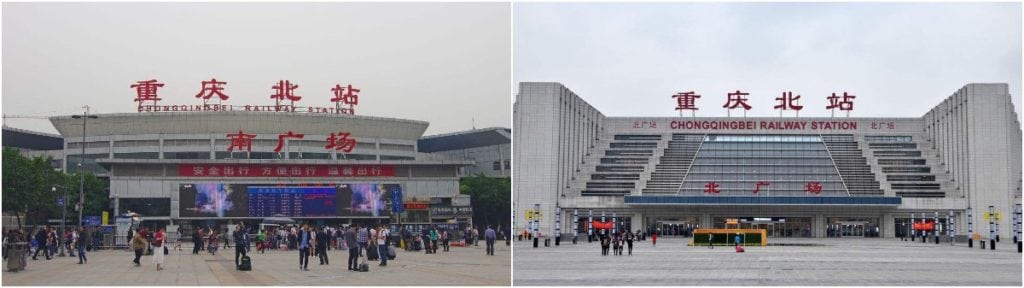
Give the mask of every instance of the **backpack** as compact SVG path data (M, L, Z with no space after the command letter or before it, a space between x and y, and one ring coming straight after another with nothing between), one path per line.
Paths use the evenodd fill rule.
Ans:
M244 271L249 271L252 269L251 262L251 258L248 256L242 256L240 259L240 263L237 268L237 270Z

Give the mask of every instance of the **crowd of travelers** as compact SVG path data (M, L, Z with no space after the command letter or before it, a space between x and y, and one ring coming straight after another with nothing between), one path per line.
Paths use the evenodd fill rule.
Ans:
M182 251L182 244L191 238L193 255L207 254L214 255L221 249L235 248L235 263L238 268L248 264L250 253L264 254L270 251L299 252L299 270L308 271L309 258L313 256L320 265L329 265L329 250L348 251L347 270L360 271L358 260L379 261L379 266L387 266L387 261L395 258L395 248L411 252L422 251L426 254L448 253L452 244L480 246L479 239L486 243L486 255L494 255L494 242L507 235L490 226L482 231L475 227L468 227L464 230L453 230L435 226L424 226L420 231L412 231L405 228L393 233L385 224L368 225L312 226L308 224L281 226L271 225L260 228L248 226L240 222L231 228L197 227L188 235L184 235L180 227L171 235L162 228L141 227L128 230L125 236L127 250L133 252L131 263L135 266L143 266L143 256L152 256L150 261L158 272L165 269L165 256L172 251ZM59 245L63 245L72 257L78 257L78 264L87 264L86 253L101 246L96 242L101 238L96 229L69 229L62 235L52 227L46 226L37 229L30 233L15 229L5 231L2 237L5 247L3 256L6 261L11 243L30 242L29 255L36 261L41 253L48 261L56 256Z

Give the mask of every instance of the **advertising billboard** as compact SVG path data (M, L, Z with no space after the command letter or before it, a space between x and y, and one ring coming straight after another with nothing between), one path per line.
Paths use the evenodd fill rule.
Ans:
M179 213L180 217L271 217L275 216L290 217L387 217L391 215L392 195L401 195L401 186L396 184L360 183L330 184L234 184L212 183L189 183L180 185L180 196Z
M179 217L246 217L248 205L247 196L245 185L214 183L192 183L188 184L181 184L179 190Z

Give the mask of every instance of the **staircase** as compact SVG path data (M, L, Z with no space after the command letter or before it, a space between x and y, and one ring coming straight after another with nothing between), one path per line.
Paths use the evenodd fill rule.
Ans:
M689 169L704 138L704 134L672 134L672 137L663 152L655 169L651 174L650 180L646 182L646 186L641 192L646 195L676 195Z
M825 144L850 195L855 196L883 196L884 194L869 165L860 148L852 135L821 135L822 139Z

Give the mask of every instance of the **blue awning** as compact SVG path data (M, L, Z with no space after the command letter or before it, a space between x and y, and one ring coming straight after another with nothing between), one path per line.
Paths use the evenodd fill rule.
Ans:
M897 206L901 204L901 197L877 197L871 196L859 197L809 196L637 196L625 196L625 204L630 205L841 205L864 206Z

